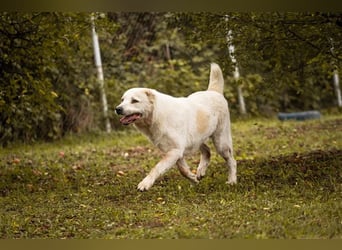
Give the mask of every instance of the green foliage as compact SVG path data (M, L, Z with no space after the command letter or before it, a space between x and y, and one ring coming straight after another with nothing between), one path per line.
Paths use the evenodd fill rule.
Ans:
M243 84L244 94L248 97L257 95L266 100L261 102L256 98L247 100L247 109L251 114L265 113L257 107L266 104L266 110L277 111L290 111L308 109L320 109L335 106L335 97L332 88L332 72L336 67L340 68L342 56L341 51L342 46L341 39L342 18L341 13L280 13L276 12L258 13L185 13L177 14L175 18L177 26L187 22L187 26L181 26L188 36L192 37L190 43L194 40L204 40L207 44L216 43L223 52L227 45L225 37L229 29L233 32L233 43L235 47L235 56L238 62ZM227 53L220 53L225 57L220 58L220 64L229 69L226 75L232 75L233 70ZM259 75L263 80L256 85L250 86L248 78L252 75ZM227 82L231 84L232 80Z
M236 86L241 84L249 114L273 116L277 111L294 111L306 109L329 109L335 105L335 95L332 85L332 71L341 66L341 25L342 21L341 13L273 13L171 13L121 12L119 13L94 13L96 29L99 37L107 97L109 105L109 117L114 129L121 128L113 110L118 103L123 92L129 88L138 86L154 88L166 93L177 96L185 96L195 91L207 89L210 62L215 61L221 65L226 79L225 95L230 103L230 107L233 117L239 117ZM103 129L103 119L99 91L94 64L91 34L90 13L5 13L0 14L0 145L7 145L17 140L26 141L57 139L71 132L99 131ZM236 57L242 78L237 82L232 78L233 66L228 55L226 36L228 30L232 30Z
M340 67L341 58L341 16L338 12L334 14L328 13L263 13L259 14L252 13L234 16L232 22L242 25L236 37L237 55L243 72L254 72L261 75L268 84L268 88L260 88L268 96L273 95L273 102L278 102L276 106L270 106L277 111L289 111L326 108L334 105L335 101L332 85L331 73L335 67ZM330 38L334 41L335 52L331 51L332 45ZM250 34L246 40L246 33ZM242 53L246 50L250 53ZM255 31L251 32L252 27Z
M49 31L42 24L46 19L45 14L27 14L8 13L1 15L0 26L1 45L0 56L0 118L1 122L0 127L0 142L1 144L11 140L21 138L25 140L37 139L39 133L46 138L53 138L58 132L58 118L60 107L55 101L57 95L53 90L51 80L45 76L46 64L46 59L49 55L44 48L49 48L49 42L47 38Z

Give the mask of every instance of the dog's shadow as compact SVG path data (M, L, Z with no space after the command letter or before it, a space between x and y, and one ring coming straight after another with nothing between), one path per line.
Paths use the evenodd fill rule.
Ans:
M250 191L254 189L271 190L280 190L284 188L289 188L296 187L300 189L311 188L318 188L330 191L336 191L342 181L342 172L340 166L342 166L342 150L336 149L326 151L318 150L300 154L296 153L289 155L280 156L264 159L242 160L238 161L238 181L236 185L229 185L225 183L227 180L227 171L223 162L217 161L212 162L209 167L206 176L197 184L192 184L178 174L176 169L162 177L155 185L169 190L176 189L193 189L197 192L202 193L209 193L215 191L239 192Z

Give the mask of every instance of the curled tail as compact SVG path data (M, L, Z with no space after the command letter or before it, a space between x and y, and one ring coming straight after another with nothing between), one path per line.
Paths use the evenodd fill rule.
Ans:
M210 76L208 90L211 91L215 91L219 93L223 94L224 85L224 81L223 76L221 69L218 64L214 63L211 63Z

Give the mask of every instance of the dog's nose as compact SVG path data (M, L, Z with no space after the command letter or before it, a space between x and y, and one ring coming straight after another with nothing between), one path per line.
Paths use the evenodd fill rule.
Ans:
M115 111L118 115L122 115L123 113L123 108L118 106L119 107L116 107Z

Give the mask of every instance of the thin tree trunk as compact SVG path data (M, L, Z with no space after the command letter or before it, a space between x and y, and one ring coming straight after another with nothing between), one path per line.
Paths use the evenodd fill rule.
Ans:
M335 68L333 76L333 83L336 96L337 100L337 103L338 107L342 107L342 105L341 90L339 84L339 77L338 70L336 65L337 65L336 61L333 61L333 65ZM335 54L334 43L333 39L331 38L329 38L330 43L331 45L330 50L333 55Z
M102 65L98 38L97 34L95 30L95 26L94 15L91 15L92 27L92 31L93 45L94 51L95 63L97 71L97 74L99 85L101 100L103 110L103 114L105 122L106 132L111 132L111 127L108 115L108 106L106 94L104 86L104 81Z
M238 82L240 75L237 61L234 54L235 50L235 48L232 41L233 39L232 35L232 31L228 29L228 24L227 27L227 33L226 37L228 50L230 58L234 66L234 79ZM246 107L243 94L242 87L241 85L238 85L237 90L238 94L239 106L239 110L242 115L246 114ZM226 14L225 19L226 23L228 23L229 16L227 15Z
M334 87L337 100L337 103L338 107L342 107L341 88L340 90L339 79L339 75L337 70L334 71L333 79Z
M165 46L166 46L165 52L167 60L168 60L169 64L171 69L174 70L173 63L172 65L171 58L172 60L171 55L170 46L168 42L167 42Z

